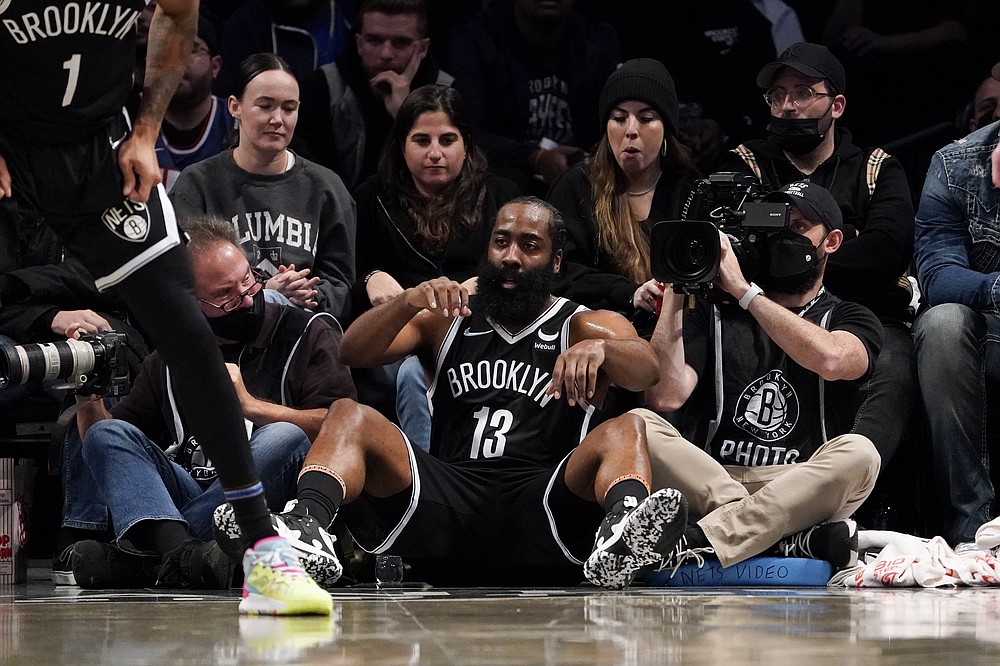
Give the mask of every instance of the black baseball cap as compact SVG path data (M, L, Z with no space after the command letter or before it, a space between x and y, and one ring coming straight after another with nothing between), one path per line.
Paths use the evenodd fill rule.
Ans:
M806 42L800 42L790 46L779 56L777 61L764 66L757 75L757 85L762 88L770 88L778 71L784 67L789 67L807 76L825 80L835 93L840 94L844 92L846 85L846 74L842 63L823 45Z
M215 55L218 51L217 35L212 22L204 16L199 16L197 32L197 37L202 39L209 51L210 55Z
M769 201L789 203L797 208L804 217L811 221L820 222L830 230L842 228L843 217L839 206L833 196L826 188L808 181L799 181L791 183L776 191L770 193L764 198Z

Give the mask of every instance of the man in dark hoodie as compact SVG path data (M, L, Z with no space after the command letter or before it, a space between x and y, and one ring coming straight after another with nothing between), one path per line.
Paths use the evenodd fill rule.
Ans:
M873 379L885 401L860 411L854 432L868 436L879 450L884 468L903 438L915 403L916 387L913 342L906 324L910 295L908 282L900 281L912 260L914 213L909 189L901 163L879 148L859 148L852 143L850 131L837 126L846 109L846 76L843 65L823 45L801 42L786 49L779 58L761 69L756 80L772 113L766 139L744 142L723 159L719 170L754 174L769 191L803 179L823 186L831 192L842 211L844 238L842 250L831 257L823 280L826 287L841 299L865 305L878 316L885 330L884 346L876 362Z
M411 90L427 84L451 85L452 77L441 70L428 55L427 18L424 0L365 0L360 9L355 48L349 48L334 62L322 66L302 83L297 139L304 154L337 173L349 189L376 172L380 152L399 107Z
M544 194L544 189L595 146L602 133L595 113L604 83L621 61L619 37L612 27L573 10L574 1L508 0L492 3L454 33L447 65L456 78L455 87L459 89L470 106L478 141L487 153L492 169L516 182L523 191Z

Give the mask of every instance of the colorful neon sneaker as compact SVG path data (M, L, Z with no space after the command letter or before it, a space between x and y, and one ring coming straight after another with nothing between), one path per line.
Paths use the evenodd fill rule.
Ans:
M284 537L275 536L259 540L254 546L246 551L243 558L244 582L242 600L239 607L241 613L255 615L331 615L333 608L333 598L303 571L295 550Z

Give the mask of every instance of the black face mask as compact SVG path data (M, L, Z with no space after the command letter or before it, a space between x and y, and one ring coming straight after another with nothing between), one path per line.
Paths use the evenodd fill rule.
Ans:
M824 262L817 258L817 249L807 237L785 230L769 238L768 251L769 256L767 274L760 278L768 290L790 294L804 293L813 287Z
M803 155L815 150L823 140L826 134L820 132L819 125L821 118L794 118L772 117L766 129L777 145L781 150L794 155Z
M260 289L253 297L253 305L249 308L235 310L220 317L206 318L213 332L218 338L232 342L249 342L255 339L260 330L262 323L265 303L264 290Z

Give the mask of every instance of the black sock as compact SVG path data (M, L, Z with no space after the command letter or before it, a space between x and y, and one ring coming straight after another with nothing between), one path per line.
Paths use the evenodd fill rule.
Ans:
M609 488L605 497L604 504L605 510L609 513L615 509L619 504L624 502L626 497L631 497L635 499L635 504L629 503L628 508L634 508L637 504L645 499L649 496L649 492L645 485L637 479L633 478L625 478L615 483Z
M241 531L241 543L244 548L252 547L257 541L266 538L276 536L275 530L271 522L271 516L268 510L262 492L245 498L235 499L228 498L234 510L234 514Z
M316 470L307 470L299 477L297 487L297 505L290 513L300 515L308 515L314 517L321 527L328 530L342 503L344 490L339 480L329 474Z
M712 545L705 534L701 527L696 524L692 523L687 525L683 536L686 540L686 547L690 549L712 547Z
M123 535L123 539L127 539L135 549L142 551L151 551L163 555L172 550L191 537L187 527L181 522L174 520L144 520L134 525Z

